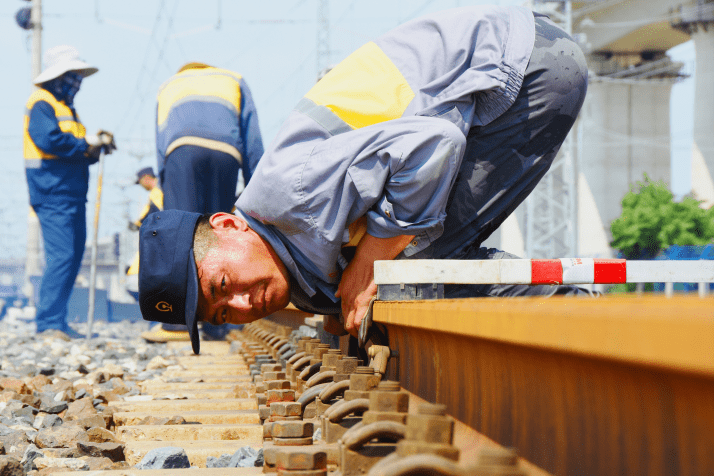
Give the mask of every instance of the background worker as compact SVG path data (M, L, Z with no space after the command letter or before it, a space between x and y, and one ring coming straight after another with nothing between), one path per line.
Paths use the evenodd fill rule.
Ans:
M140 226L147 216L158 211L163 210L163 194L158 185L158 180L151 167L147 167L140 169L137 173L137 177L135 184L141 185L144 189L150 192L149 196L149 200L142 210L138 219L133 222L129 222L129 229L133 231L139 230ZM174 325L166 324L142 333L142 338L150 342L189 341L189 335L184 325ZM138 300L138 291L132 291L133 286L138 286L138 276L140 264L139 253L137 252L131 265L126 271L127 279L127 288L132 295Z
M144 219L150 214L163 209L163 194L161 190L158 186L158 180L154 172L152 167L146 167L141 169L137 172L135 184L141 185L146 190L150 192L148 202L144 207L141 212L138 219L134 221L129 221L128 226L129 230L134 231L138 231ZM138 285L139 253L137 251L131 265L126 269L127 283L127 290L138 302Z
M36 316L37 333L58 329L73 338L82 337L67 325L67 305L80 267L86 240L86 218L85 213L90 165L98 161L102 148L109 154L115 148L112 133L100 131L94 136L86 136L86 129L81 123L73 105L74 98L84 78L99 71L82 60L74 47L63 45L46 50L44 58L45 70L33 81L39 88L32 93L27 103L24 121L24 158L31 207L37 215L41 226L46 263L40 287Z
M573 39L546 18L521 7L479 6L455 9L431 14L409 22L363 46L336 66L306 94L284 123L237 202L235 215L218 213L206 218L194 213L160 212L146 220L140 232L140 307L145 320L188 323L195 352L199 345L196 321L246 323L265 316L292 302L297 308L320 314L342 314L345 329L355 335L377 292L373 277L374 261L394 259L488 259L513 257L497 250L481 248L481 244L529 194L548 169L581 109L587 86L587 69L583 54ZM587 292L573 286L445 285L445 297L577 294Z
M245 184L249 182L260 158L264 152L258 121L257 112L249 89L242 76L237 73L199 63L188 63L161 86L157 98L157 146L160 186L163 191L165 209L176 209L201 213L230 212L235 202L239 171L242 171Z
M129 223L129 229L133 231L138 231L143 221L149 214L163 209L163 193L158 186L158 180L154 172L152 167L146 167L141 169L137 173L137 178L135 184L139 184L146 190L150 192L148 202L144 207L141 212L138 219Z

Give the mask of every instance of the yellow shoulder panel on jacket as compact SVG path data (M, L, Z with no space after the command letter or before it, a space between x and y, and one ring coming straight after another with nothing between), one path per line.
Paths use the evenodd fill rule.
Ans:
M157 124L163 124L166 120L171 109L180 103L189 100L195 100L219 102L234 110L236 114L240 113L241 94L239 80L241 75L221 70L213 69L209 70L188 70L176 75L162 86L158 95Z
M319 105L327 107L348 125L355 129L401 117L415 95L405 78L385 53L374 42L369 42L353 53L334 68L304 96Z

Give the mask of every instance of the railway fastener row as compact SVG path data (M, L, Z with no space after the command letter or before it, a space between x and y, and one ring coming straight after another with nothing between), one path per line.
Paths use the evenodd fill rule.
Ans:
M523 476L513 449L484 450L476 465L468 467L458 464L460 451L453 443L455 420L446 414L445 405L421 404L415 413L409 413L409 394L401 389L399 382L382 380L390 351L388 347L377 348L369 354L372 359L370 366L364 365L355 357L345 356L316 339L286 335L256 326L247 326L241 351L248 362L252 362L252 391L259 405L259 414L263 425L264 473L291 476L327 476L328 471L338 471L341 476L393 476L405 474L438 474L460 476L477 476L498 475Z

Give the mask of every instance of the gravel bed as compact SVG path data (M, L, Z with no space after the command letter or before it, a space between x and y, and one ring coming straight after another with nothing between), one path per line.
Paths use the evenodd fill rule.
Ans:
M138 383L158 376L169 366L177 364L175 351L170 351L166 345L146 343L139 335L148 328L149 323L124 321L119 323L95 322L93 328L96 338L70 340L64 334L54 333L35 334L34 320L24 317L33 314L29 311L9 313L0 323L0 474L17 474L44 475L59 471L79 471L129 468L124 459L124 445L115 439L113 409L106 403L140 394ZM87 324L71 325L76 332L85 333Z

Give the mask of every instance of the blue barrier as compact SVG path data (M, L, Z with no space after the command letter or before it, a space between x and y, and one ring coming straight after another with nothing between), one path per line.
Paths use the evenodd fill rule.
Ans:
M142 319L138 303L121 303L110 301L106 290L95 289L95 298L94 321L101 321L116 322L127 320L134 322L138 321ZM74 287L68 303L68 311L67 322L74 323L82 323L87 321L89 288L83 287ZM31 276L29 281L33 284L33 289L35 302L39 301L39 289L41 280L41 276ZM9 305L13 301L8 301ZM24 298L26 303L28 299Z
M121 303L110 301L108 303L108 318L109 322L118 322L127 320L133 322L141 321L142 317L138 303Z
M75 287L68 303L68 309L67 322L76 323L87 322L89 288L79 287ZM95 289L94 321L105 321L109 320L109 308L107 294L107 290Z
M664 250L655 260L714 260L714 244L708 244L703 246L673 245ZM698 291L698 283L674 283L674 291L687 293ZM664 283L654 283L654 292L663 292L665 287ZM709 283L709 289L714 291L714 283Z

